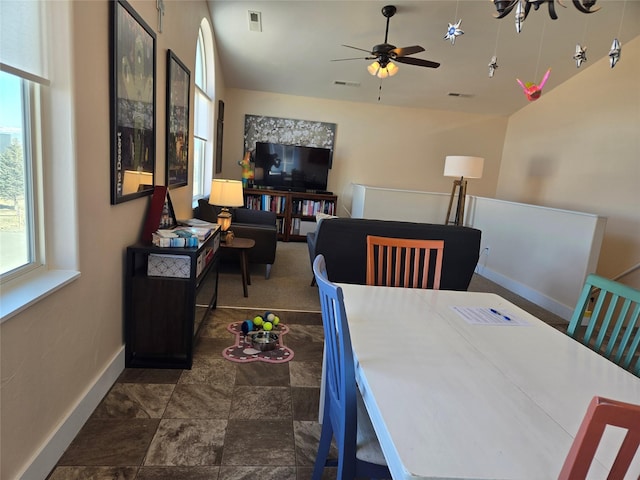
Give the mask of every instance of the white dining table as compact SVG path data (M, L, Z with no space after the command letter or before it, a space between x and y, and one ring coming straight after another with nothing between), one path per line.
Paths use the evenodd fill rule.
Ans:
M442 291L340 284L343 290L356 367L356 379L394 479L553 479L557 477L590 401L595 394L640 405L640 379L499 296L491 293ZM600 450L591 471L595 478L604 478L603 473L614 457L613 447ZM620 432L608 432L607 444L621 440ZM637 480L640 473L640 458L637 454L632 470Z

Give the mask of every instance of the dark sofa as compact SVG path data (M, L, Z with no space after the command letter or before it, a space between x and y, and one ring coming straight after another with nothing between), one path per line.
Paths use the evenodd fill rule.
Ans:
M265 278L269 278L271 267L275 260L277 244L276 214L272 212L241 208L229 209L232 214L232 223L230 228L236 237L253 239L256 245L248 251L248 259L250 264L266 264ZM194 217L208 222L215 223L220 209L208 203L208 199L200 199L194 213ZM221 252L224 260L225 256L233 256L234 252L226 249Z
M460 226L364 219L343 218L322 219L315 232L307 233L307 241L311 261L318 254L324 254L329 279L334 282L358 284L366 284L366 235L419 239L440 239L445 241L440 289L463 291L467 290L479 258L481 231L473 228Z

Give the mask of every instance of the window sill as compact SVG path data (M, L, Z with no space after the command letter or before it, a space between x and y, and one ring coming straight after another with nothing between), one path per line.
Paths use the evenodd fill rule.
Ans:
M0 324L3 323L30 306L73 281L80 276L80 272L72 270L50 270L43 272L35 272L22 278L2 286L2 290L0 294Z

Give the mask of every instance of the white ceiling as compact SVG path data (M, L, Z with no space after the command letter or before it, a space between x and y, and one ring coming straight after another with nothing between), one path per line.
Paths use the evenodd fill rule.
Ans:
M557 7L558 20L551 20L544 4L537 12L532 9L519 35L515 29L514 12L500 20L493 18L495 10L490 0L376 1L265 1L209 0L215 37L227 87L348 101L378 103L379 86L382 82L381 104L508 116L528 103L515 79L539 82L549 66L552 70L544 91L549 91L608 55L614 36L623 44L620 62L640 60L624 56L624 44L640 34L640 0L599 0L600 11L592 14L579 13L570 0L562 0L568 8ZM412 56L442 63L438 70L399 63L398 75L381 81L367 73L366 67L372 61L360 60L332 62L332 59L364 57L367 53L340 46L346 44L368 50L384 41L386 21L381 12L382 6L394 4L398 11L390 20L388 42L398 47L417 45L424 47L426 51ZM457 37L455 44L443 39L449 23L461 18L464 35ZM249 31L249 10L261 12L262 33ZM573 58L577 42L586 47L587 61L578 69ZM499 67L490 79L488 64L496 53ZM338 86L335 81L356 82L360 86ZM448 93L460 93L471 96L453 97Z

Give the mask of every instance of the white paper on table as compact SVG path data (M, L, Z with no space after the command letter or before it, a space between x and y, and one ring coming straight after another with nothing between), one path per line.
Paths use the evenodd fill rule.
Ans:
M510 312L505 310L494 309L490 307L472 307L452 306L451 308L466 321L470 324L476 325L521 326L526 326L530 324L527 321L514 315Z

